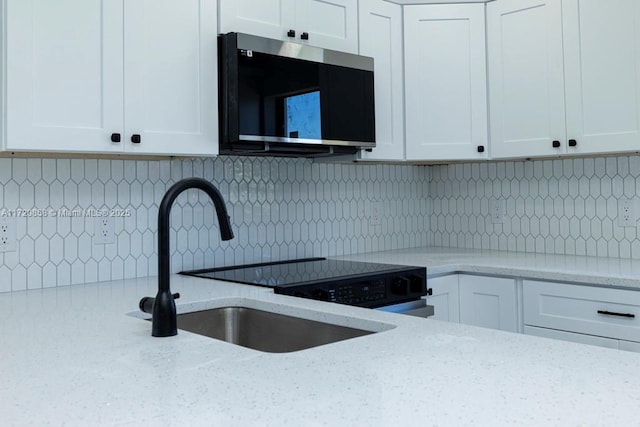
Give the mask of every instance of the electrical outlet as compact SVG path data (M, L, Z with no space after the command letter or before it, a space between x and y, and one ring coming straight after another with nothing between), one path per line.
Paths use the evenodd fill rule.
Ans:
M505 220L506 212L506 201L503 199L491 199L489 203L489 208L491 219L491 224L504 224Z
M113 218L107 216L102 217L98 217L94 219L94 244L111 244L115 243L115 232L114 227Z
M0 252L13 252L17 251L16 224L15 217L9 216L0 216Z
M637 223L637 199L618 199L618 225L622 227L635 227Z
M368 213L369 223L372 226L378 226L382 224L383 209L384 207L382 202L370 202Z

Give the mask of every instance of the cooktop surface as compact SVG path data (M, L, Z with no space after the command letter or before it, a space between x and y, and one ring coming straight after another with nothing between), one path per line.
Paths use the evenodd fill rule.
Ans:
M302 259L236 266L205 269L182 272L180 274L268 287L280 287L290 285L297 285L348 279L386 273L400 272L412 267L405 266L319 258Z

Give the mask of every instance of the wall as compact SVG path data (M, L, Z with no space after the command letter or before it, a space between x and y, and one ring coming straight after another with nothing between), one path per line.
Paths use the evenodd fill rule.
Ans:
M34 217L16 219L18 252L0 253L0 292L12 291L151 275L157 275L156 234L158 205L167 188L178 179L194 176L203 177L213 182L226 199L236 238L228 242L221 242L212 205L203 193L191 189L179 197L172 211L172 271L210 266L306 256L328 256L427 245L428 168L415 166L315 164L305 159L261 159L222 157L215 159L151 161L78 159L0 159L0 209L40 209ZM129 217L114 218L116 244L98 245L93 243L94 221L91 209L116 208L132 213ZM381 225L370 226L367 212L371 201L381 201L385 209ZM74 211L75 217L59 217L65 209Z
M172 212L172 270L303 256L326 256L427 245L628 258L640 258L640 243L636 227L620 227L617 223L617 199L635 197L640 188L640 156L602 158L453 164L444 166L339 165L317 164L305 159L258 159L231 157L167 161L72 159L0 159L0 209L41 209L55 213L65 208L87 213L73 218L34 217L17 219L18 252L0 253L0 292L151 275L156 275L156 228L158 204L170 184L184 177L203 176L217 185L227 200L236 238L229 242L220 242L213 209L205 195L193 190L180 196ZM94 221L88 209L105 207L131 210L131 218L115 218L116 244L98 245L93 243ZM490 199L505 199L508 215L504 224L491 224L488 208ZM366 213L372 201L381 201L385 209L382 226L371 226Z
M640 243L636 227L620 227L617 222L618 199L636 197L640 187L640 156L577 159L463 164L433 167L429 191L431 202L428 206L430 223L429 243L438 246L484 249L512 250L529 252L628 258L640 258ZM504 224L492 224L489 214L489 202L492 198L506 200L507 217Z

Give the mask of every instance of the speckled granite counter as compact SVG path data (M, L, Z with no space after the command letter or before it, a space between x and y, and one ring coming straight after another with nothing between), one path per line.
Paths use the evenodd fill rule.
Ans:
M155 278L141 279L0 295L0 412L3 425L217 425L329 425L334 426L375 425L589 425L638 424L640 408L640 354L545 339L271 294L267 289L173 275L171 289L183 294L178 303L179 312L252 300L276 305L281 312L310 311L312 318L327 319L338 316L351 325L384 325L383 332L293 353L279 354L264 353L181 331L175 338L151 338L149 323L126 314L135 311L140 297L155 294ZM409 251L398 255L403 262L415 263ZM431 270L450 271L432 262ZM444 267L447 253L436 254Z
M531 279L581 283L609 286L640 289L640 260L539 254L432 247L370 253L346 256L340 258L363 261L426 266L429 278L457 272L464 273L527 278Z

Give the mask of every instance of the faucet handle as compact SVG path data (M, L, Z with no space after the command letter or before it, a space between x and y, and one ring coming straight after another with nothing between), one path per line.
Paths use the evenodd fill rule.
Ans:
M140 300L139 305L139 307L142 312L148 313L152 313L153 305L155 301L155 297L144 297ZM180 297L180 293L175 293L171 295L175 299L179 299Z

